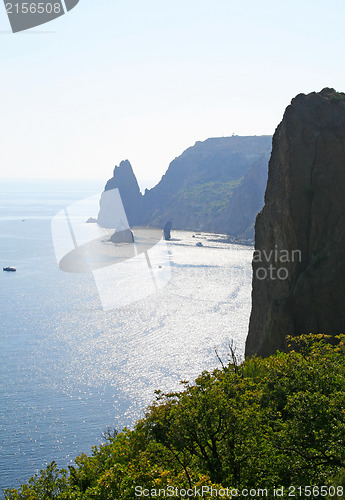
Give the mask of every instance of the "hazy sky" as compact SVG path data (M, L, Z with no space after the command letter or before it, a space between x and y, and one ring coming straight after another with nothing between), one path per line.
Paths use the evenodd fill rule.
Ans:
M0 89L1 177L46 178L110 178L114 165L127 158L132 164L141 186L150 186L158 181L167 168L171 160L197 141L212 137L237 135L257 135L273 133L292 97L301 92L319 91L327 85L345 92L345 2L341 0L325 1L191 0L82 0L70 13L50 23L24 33L12 34L2 1L0 7L0 50L1 72Z

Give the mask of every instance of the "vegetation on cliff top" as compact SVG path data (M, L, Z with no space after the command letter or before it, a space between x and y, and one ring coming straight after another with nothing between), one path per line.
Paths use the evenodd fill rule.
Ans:
M68 472L57 468L54 462L18 490L6 491L6 499L135 499L135 486L146 488L149 493L145 498L155 498L159 489L164 489L168 486L185 489L212 485L216 488L267 488L267 498L273 498L273 488L284 486L284 499L287 495L289 486L303 487L340 486L345 467L345 335L338 336L335 345L330 344L326 335L305 335L291 340L288 353L278 353L265 359L254 357L239 365L233 355L229 363L211 373L203 372L192 385L184 381L182 392L165 394L158 391L155 402L148 408L145 418L139 421L133 430L125 430L118 434L109 435L105 444L93 448L92 456L80 455ZM336 490L324 490L333 498L338 498ZM317 498L308 495L304 489L298 498ZM206 493L202 498L213 498ZM182 494L173 498L185 498Z
M175 197L178 203L182 203L201 217L209 217L211 220L227 207L235 189L239 187L243 181L243 177L240 178L233 181L217 182L211 182L189 186L187 186L180 190Z

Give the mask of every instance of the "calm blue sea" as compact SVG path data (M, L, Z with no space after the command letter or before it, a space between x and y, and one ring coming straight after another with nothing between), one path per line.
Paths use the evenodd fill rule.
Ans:
M172 276L166 287L152 295L126 307L104 312L91 274L67 274L58 269L51 234L51 219L59 211L73 202L103 190L103 182L77 181L0 181L0 266L16 266L17 273L0 272L0 437L0 494L7 487L17 487L52 460L66 468L80 452L91 452L91 446L101 443L103 431L109 426L119 430L134 423L154 397L154 389L178 390L180 380L193 380L203 369L211 370L219 365L214 349L226 362L229 342L235 341L239 355L243 355L245 337L247 333L251 300L251 269L252 247L232 245L217 241L213 235L201 234L195 239L190 232L173 232L174 241L169 242ZM202 249L195 246L197 239L203 242Z

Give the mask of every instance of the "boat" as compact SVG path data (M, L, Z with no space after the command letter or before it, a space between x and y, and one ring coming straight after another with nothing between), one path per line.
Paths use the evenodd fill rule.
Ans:
M196 245L198 247L202 247L203 246L202 242L197 242Z
M3 267L3 271L12 272L16 272L16 268L9 266L7 267Z

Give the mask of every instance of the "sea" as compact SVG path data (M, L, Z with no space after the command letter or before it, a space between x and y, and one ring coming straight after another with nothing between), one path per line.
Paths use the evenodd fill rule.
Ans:
M133 428L155 397L155 390L174 391L181 389L181 380L193 381L203 370L211 371L229 360L229 345L235 347L238 358L243 358L251 305L251 269L253 247L226 243L224 235L172 230L172 239L167 243L171 275L164 286L132 303L108 310L103 309L93 275L89 273L67 273L60 270L55 254L52 233L52 218L71 204L102 191L105 182L86 180L1 180L0 186L0 266L15 266L17 272L0 272L0 498L5 488L18 487L53 460L61 467L67 468L81 452L90 454L93 446L103 443L106 429Z

